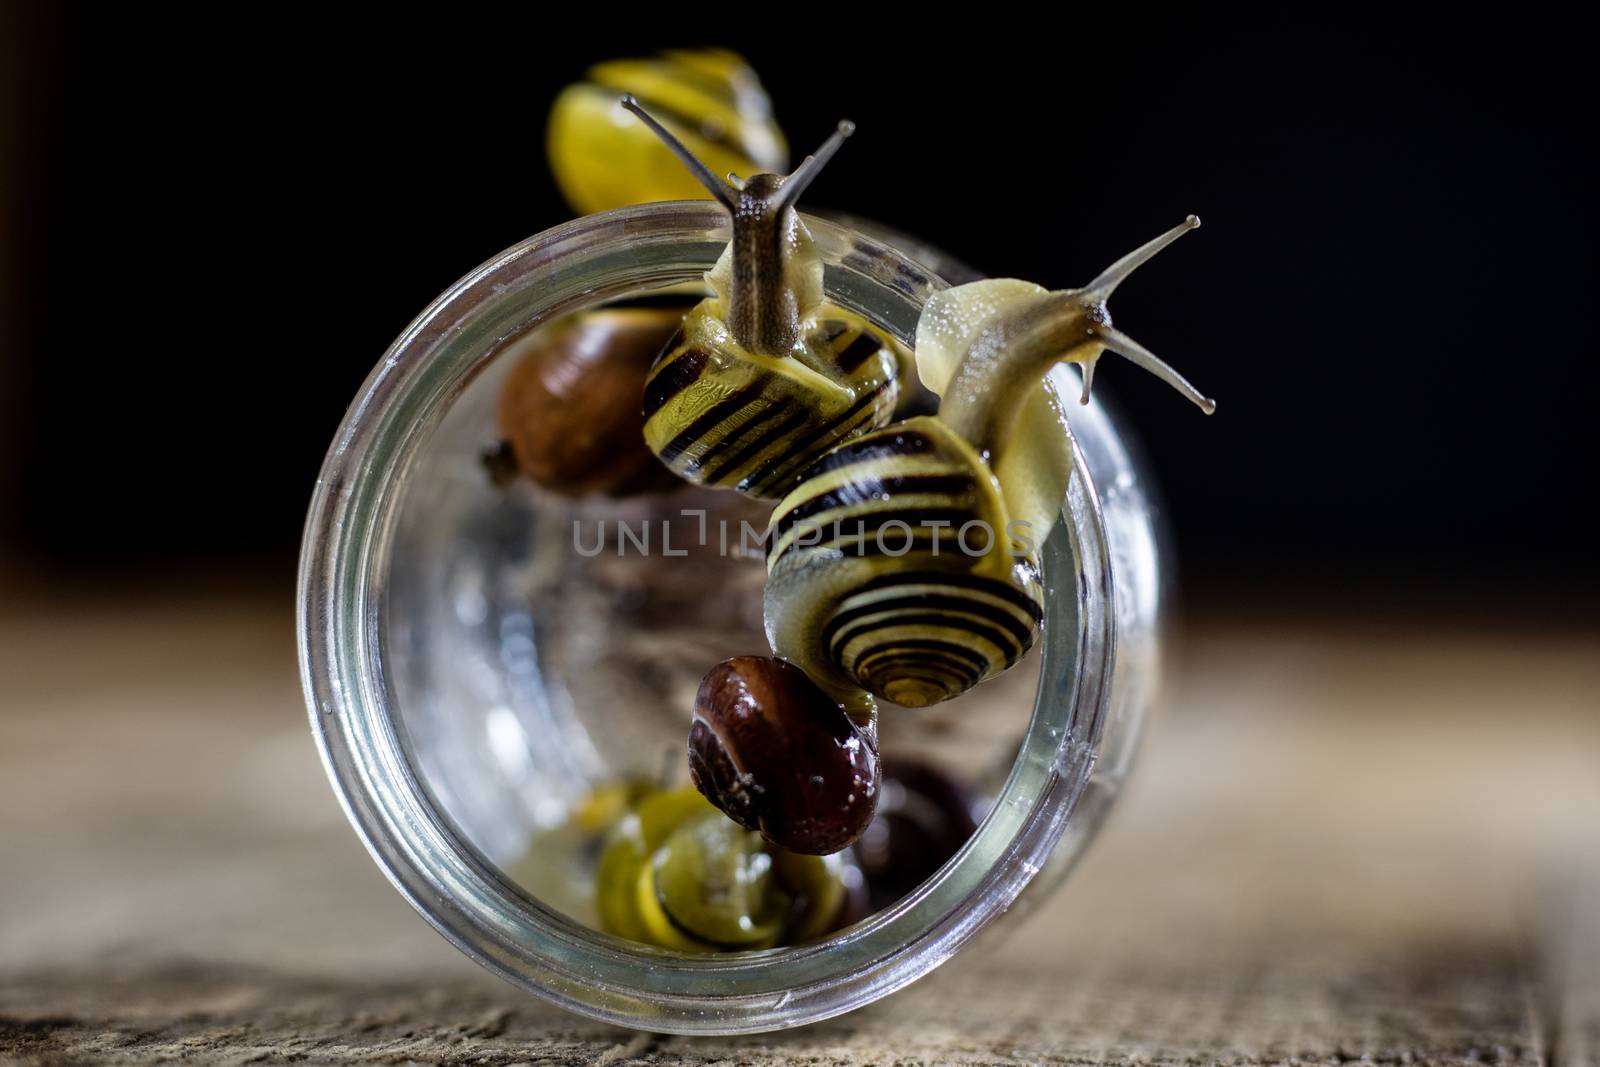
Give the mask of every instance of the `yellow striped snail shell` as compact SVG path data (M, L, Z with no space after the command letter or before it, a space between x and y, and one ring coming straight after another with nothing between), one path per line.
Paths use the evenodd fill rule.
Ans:
M793 204L854 128L844 121L820 149L787 177L764 173L724 182L629 96L622 103L665 143L731 215L732 239L706 280L713 294L691 311L653 368L644 390L645 443L669 468L687 481L773 499L782 496L809 464L849 437L884 424L892 417L911 358L896 342L861 318L827 304L823 298L823 263Z
M787 145L771 114L771 104L754 71L735 52L719 49L667 51L655 58L615 60L591 66L582 82L567 87L556 98L549 117L546 150L551 169L564 198L581 214L661 200L705 199L706 193L655 137L625 116L619 105L624 93L632 93L675 130L718 173L782 172L787 162Z
M1012 519L997 481L972 446L936 416L920 416L872 432L834 450L809 471L804 482L777 506L769 526L769 574L764 603L772 648L830 691L858 689L902 705L921 707L953 697L1013 664L1033 645L1043 613L1043 590L1031 552L1014 557L1004 539Z
M1083 289L1054 292L1016 280L985 280L947 290L930 298L919 321L916 350L923 382L942 396L937 416L916 417L865 434L825 455L777 506L769 523L769 573L764 606L770 646L843 701L861 704L860 691L901 704L925 706L955 697L1011 666L1034 643L1042 616L1042 588L1035 554L1059 509L1068 468L1058 453L1065 435L1041 379L1059 361L1082 365L1085 403L1095 363L1107 350L1124 356L1167 381L1208 413L1215 407L1167 365L1112 326L1105 302L1118 284L1159 250L1200 223L1194 217L1119 260Z

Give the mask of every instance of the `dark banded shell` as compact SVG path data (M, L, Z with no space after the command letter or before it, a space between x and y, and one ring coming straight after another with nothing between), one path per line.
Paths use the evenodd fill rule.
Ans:
M778 504L769 526L769 575L765 602L768 635L774 649L820 682L842 688L854 686L901 705L924 706L950 699L1014 664L1034 643L1043 614L1043 593L1035 561L1020 553L996 479L970 446L935 417L918 417L862 435L828 454L809 469L803 482Z
M840 443L890 421L898 399L903 356L892 340L858 317L831 307L812 317L793 355L777 358L757 356L738 347L717 314L712 300L691 312L652 370L644 388L645 441L663 463L685 480L765 498L782 497L809 466Z

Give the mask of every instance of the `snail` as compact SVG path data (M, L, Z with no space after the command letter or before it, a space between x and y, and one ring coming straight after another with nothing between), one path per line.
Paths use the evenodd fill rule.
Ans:
M1014 664L1034 644L1043 613L1043 591L1034 549L1048 531L1070 468L1045 464L1042 441L1015 432L1037 413L1043 375L1059 361L1081 364L1085 404L1097 360L1107 351L1124 356L1167 382L1209 414L1216 407L1169 366L1112 326L1105 302L1129 273L1200 222L1194 216L1117 261L1084 288L1055 292L1008 278L974 282L933 295L918 322L916 353L924 383L942 396L937 415L909 419L864 434L824 455L777 505L769 522L768 575L764 604L767 635L773 651L843 700L860 691L910 707L927 706L959 695Z
M543 325L517 341L503 355L517 361L500 389L496 416L502 444L483 458L492 479L502 485L520 473L544 488L575 498L596 493L619 497L672 488L682 483L662 468L641 440L643 420L637 401L654 360L681 325L684 313L702 298L700 293L668 290L613 302Z
M651 371L644 390L645 442L670 469L688 481L772 499L780 498L812 461L846 439L889 422L910 366L905 349L864 319L823 302L823 263L793 204L854 129L846 121L787 178L766 172L723 181L629 95L622 104L659 137L730 214L733 238L705 279L714 293L688 313L680 330Z
M706 674L698 692L688 742L690 771L695 786L733 821L790 851L821 856L841 851L857 838L873 819L881 777L875 735L858 724L798 668L779 659L744 656L723 661Z
M935 766L915 760L898 758L885 762L880 803L872 823L853 845L853 855L865 878L873 910L887 908L922 884L961 848L977 828L974 813L977 799L961 784Z
M665 948L696 952L747 950L811 940L861 916L866 905L860 894L865 882L849 858L807 856L768 847L759 835L734 824L691 788L651 792L614 826L601 855L596 876L597 902L602 927L619 936Z
M567 87L556 98L549 117L546 150L553 175L565 199L581 215L653 201L704 198L706 194L651 134L623 117L617 105L623 93L632 92L679 132L717 172L782 171L787 163L787 145L771 114L771 104L754 71L734 52L718 49L668 51L653 59L614 60L595 65L586 72L585 81Z

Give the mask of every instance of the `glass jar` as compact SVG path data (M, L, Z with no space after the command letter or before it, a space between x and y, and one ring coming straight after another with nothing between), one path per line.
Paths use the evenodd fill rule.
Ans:
M1071 407L1074 464L1061 519L1041 550L1048 600L1041 648L1006 675L946 705L914 712L885 709L886 757L905 751L963 774L991 800L976 832L936 874L893 905L819 943L744 953L686 955L621 940L594 929L559 889L562 871L525 854L530 840L561 822L587 789L681 758L694 681L724 655L766 652L758 627L762 565L701 544L664 562L639 553L586 555L582 524L690 515L681 530L740 514L764 524L765 508L699 489L636 501L567 502L529 486L496 488L478 461L492 434L495 391L509 361L496 357L536 325L623 295L699 279L728 240L722 209L711 203L666 203L608 212L549 229L484 264L448 290L401 335L365 382L335 438L310 506L299 577L299 651L312 728L337 795L377 863L425 919L482 966L573 1011L654 1032L733 1034L794 1026L851 1010L892 992L940 965L1019 898L1057 883L1096 829L1128 771L1141 721L1159 683L1161 562L1150 503L1129 455L1100 404ZM858 231L807 218L826 267L827 298L868 318L910 345L923 301L946 283L922 265ZM1052 385L1075 397L1076 375L1058 367Z

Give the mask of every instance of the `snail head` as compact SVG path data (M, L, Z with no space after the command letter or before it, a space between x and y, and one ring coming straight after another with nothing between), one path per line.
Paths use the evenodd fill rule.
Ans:
M792 206L854 130L854 123L841 121L831 136L787 177L762 172L742 179L734 174L719 178L672 133L640 106L634 97L625 94L620 103L649 127L729 213L733 231L725 266L722 261L708 278L728 306L726 319L735 340L749 351L772 356L787 356L800 335L800 319L821 302L821 262Z

